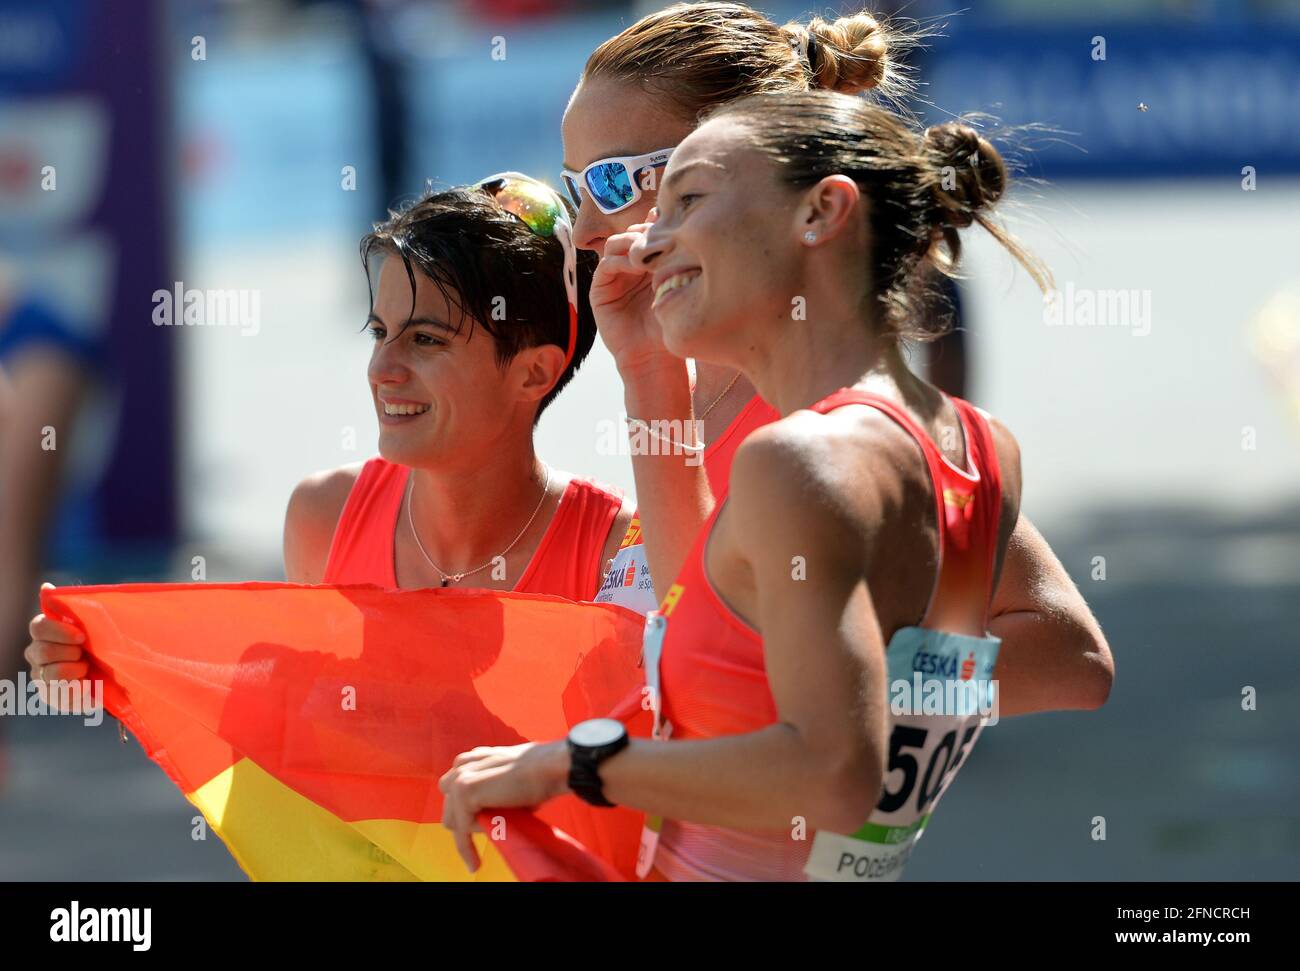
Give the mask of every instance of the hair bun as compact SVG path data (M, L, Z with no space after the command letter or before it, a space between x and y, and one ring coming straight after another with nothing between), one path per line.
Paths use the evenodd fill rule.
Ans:
M969 226L980 211L992 207L1002 196L1007 184L1007 172L1003 159L995 147L970 125L954 121L927 128L924 134L925 151L932 161L934 176L934 191L942 222L959 229Z
M815 16L807 25L788 24L783 29L806 55L814 88L853 94L879 87L886 78L889 59L889 43L886 30L868 13L864 11L854 15L839 18L831 22Z

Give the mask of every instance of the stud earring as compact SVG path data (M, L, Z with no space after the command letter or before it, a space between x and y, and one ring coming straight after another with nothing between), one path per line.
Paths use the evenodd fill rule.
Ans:
M805 241L811 244L815 242L817 238L816 232L812 231L806 231L804 234Z

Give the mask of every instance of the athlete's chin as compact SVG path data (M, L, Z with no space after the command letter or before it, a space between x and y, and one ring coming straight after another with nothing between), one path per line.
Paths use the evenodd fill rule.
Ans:
M701 343L701 327L695 315L671 311L667 314L659 317L665 348L674 355L681 358L694 357Z
M391 463L411 467L419 467L429 464L432 457L436 456L439 450L436 441L432 441L428 435L417 435L406 429L381 428L378 443L379 456Z
M698 320L685 319L671 324L663 323L662 330L665 347L675 356L681 358L691 358L711 362L717 358L716 329Z
M663 329L664 347L675 356L681 358L686 358L692 356L689 350L690 342L683 340L681 336L665 327Z

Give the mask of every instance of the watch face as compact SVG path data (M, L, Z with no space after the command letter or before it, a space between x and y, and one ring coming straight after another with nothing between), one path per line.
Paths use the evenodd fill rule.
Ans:
M624 724L616 719L601 718L588 720L580 723L571 729L569 737L573 744L586 748L599 748L613 743L625 734Z

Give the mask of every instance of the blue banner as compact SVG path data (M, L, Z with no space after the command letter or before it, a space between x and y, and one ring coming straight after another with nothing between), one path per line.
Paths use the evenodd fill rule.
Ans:
M955 16L919 66L923 97L933 105L923 115L930 125L967 111L986 111L1008 125L1038 123L1057 130L1057 134L1028 134L1032 173L1047 177L1168 178L1186 176L1214 176L1241 180L1243 166L1254 166L1259 174L1300 173L1300 28L1285 24L1217 23L1198 26L1113 24L1099 23L1066 27L968 26Z

